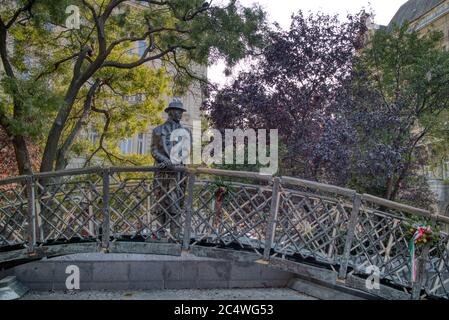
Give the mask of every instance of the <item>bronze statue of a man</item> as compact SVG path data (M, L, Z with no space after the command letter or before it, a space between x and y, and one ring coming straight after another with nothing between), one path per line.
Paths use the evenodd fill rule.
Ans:
M189 130L180 123L183 114L186 110L180 100L173 100L165 110L168 115L167 121L163 124L155 128L152 133L151 152L156 165L161 169L155 173L153 185L155 198L154 200L157 204L155 212L159 224L157 234L158 238L167 236L166 231L168 231L168 236L173 240L179 239L181 227L181 215L183 210L186 184L186 175L184 172L176 171L176 167L185 165L173 163L171 155L174 147L178 141L172 141L172 133L178 129Z

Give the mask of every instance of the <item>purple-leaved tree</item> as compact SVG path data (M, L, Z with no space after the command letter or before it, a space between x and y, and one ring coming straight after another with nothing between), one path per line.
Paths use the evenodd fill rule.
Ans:
M369 33L366 27L368 16L365 12L348 16L344 23L333 17L319 14L305 17L300 13L294 16L290 30L284 31L278 28L270 31L268 44L259 58L249 71L240 73L232 84L212 93L205 107L215 126L222 128L278 128L282 144L281 173L349 187L393 200L400 200L416 205L427 206L434 200L420 171L427 160L426 141L432 141L432 128L441 113L449 108L449 54L438 47L441 35L433 33L420 38L416 32L409 32L408 26Z
M277 27L268 34L268 44L259 58L249 71L241 73L232 85L212 93L212 98L204 105L215 126L222 128L278 128L283 150L281 160L283 173L317 179L321 174L332 176L333 180L339 180L332 171L326 170L326 165L332 160L334 167L346 168L350 159L345 150L336 149L336 143L353 139L350 131L332 131L341 120L334 116L343 103L348 103L343 89L351 77L353 63L366 38L366 20L369 16L364 12L348 16L347 22L341 22L335 17L322 14L306 17L300 12L293 16L290 31L284 31Z

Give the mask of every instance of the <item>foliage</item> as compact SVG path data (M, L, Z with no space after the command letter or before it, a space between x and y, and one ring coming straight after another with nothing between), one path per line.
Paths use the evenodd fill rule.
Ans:
M441 167L442 163L449 162L449 110L443 110L437 118L436 118L431 126L429 126L429 134L424 141L428 144L429 150L429 164L433 170L437 167Z
M233 186L232 182L224 180L220 177L217 177L209 184L208 189L212 195L213 194L215 198L224 200L236 192L235 188Z
M281 170L291 175L300 175L309 178L316 179L322 174L325 163L333 162L334 168L326 173L340 171L347 166L349 159L345 149L332 149L328 147L336 140L352 139L351 132L332 130L340 119L333 116L346 96L343 90L351 74L352 66L357 53L363 44L366 28L365 24L366 14L362 12L354 16L348 16L347 22L340 22L337 18L322 14L306 17L301 12L293 16L290 30L284 31L278 28L271 31L267 40L268 44L255 64L246 72L242 72L233 84L213 93L205 107L215 125L220 128L233 128L278 129L282 147ZM335 162L335 157L341 157L340 161ZM336 170L335 165L339 166L341 170Z
M390 32L383 30L376 32L369 47L363 53L356 70L352 88L352 98L351 109L344 113L357 133L355 175L353 177L352 183L370 192L379 194L393 200L409 189L416 189L413 196L417 201L424 200L415 197L420 193L425 196L430 193L419 176L421 168L429 161L426 146L433 138L438 129L436 127L440 121L440 115L449 109L448 87L449 73L449 54L438 47L443 36L439 33L433 32L421 37L417 33L409 31L409 27L406 23L404 26L395 28Z
M241 73L232 85L214 92L205 108L217 125L227 127L278 128L282 142L286 149L280 162L283 172L352 188L393 200L398 199L411 204L429 206L434 200L420 171L428 159L429 142L447 140L447 112L449 105L449 54L440 48L441 34L432 32L422 37L410 30L407 24L389 31L380 29L365 42L366 16L364 12L354 16L349 16L347 22L340 22L335 18L323 15L305 18L300 14L294 16L290 31L275 30L271 32L269 44L264 51L259 64L253 67L251 71Z
M166 97L182 95L193 81L206 81L203 77L194 72L195 66L208 64L221 57L231 66L248 54L257 53L257 48L263 44L263 31L265 27L265 14L259 7L245 8L233 0L225 1L218 5L202 0L137 1L115 0L102 1L94 0L19 0L0 2L0 49L3 73L0 91L0 125L10 135L14 136L14 148L19 151L18 166L20 172L30 172L29 155L23 143L25 138L31 138L42 146L41 172L64 168L72 151L82 154L94 153L110 162L117 159L117 141L158 122L158 116ZM68 16L65 11L68 5L76 5L80 10L81 24L79 29L67 29L65 23ZM90 128L95 128L101 137L94 146L79 137ZM138 95L146 98L138 103L130 102L129 98Z

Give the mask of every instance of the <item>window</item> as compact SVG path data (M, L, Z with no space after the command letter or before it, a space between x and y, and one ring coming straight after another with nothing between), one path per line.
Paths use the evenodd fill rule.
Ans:
M445 162L443 165L443 179L449 179L449 162Z
M29 56L25 56L23 60L23 63L26 68L25 71L20 73L21 78L25 80L29 80L31 77L31 73L30 71L33 64L31 59Z
M140 57L143 55L148 46L147 41L145 40L140 40L136 42L135 43L134 47L131 51L133 55L137 55Z
M147 42L144 40L142 40L137 42L137 54L140 56L142 56L144 53L147 47Z
M120 149L123 155L124 154L128 154L132 153L132 139L130 138L126 139L125 139L120 142Z
M149 7L150 5L147 0L137 0L138 4L142 6L146 6Z
M144 94L135 94L137 95L128 96L124 96L122 97L122 101L128 102L131 103L136 103L144 101L146 98Z
M56 29L54 24L48 23L49 22L43 24L44 31L45 30L49 32L53 32Z
M93 144L95 144L99 136L96 130L93 129L89 131L88 137L89 141Z
M141 155L143 155L145 152L145 135L143 133L139 133L138 135L137 144L137 153Z

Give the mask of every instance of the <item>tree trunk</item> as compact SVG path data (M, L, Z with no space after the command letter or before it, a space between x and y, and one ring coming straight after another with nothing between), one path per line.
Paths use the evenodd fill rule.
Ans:
M7 121L6 120L6 115L0 115L0 122L9 137L13 136L13 140L12 140L15 152L16 160L18 166L18 170L20 175L28 174L32 174L32 168L30 159L25 139L22 135L18 134L12 134ZM6 27L0 18L0 55L3 66L6 76L14 80L16 79L12 66L8 58L7 45L7 31ZM22 103L13 95L14 111L14 118L20 118L23 112Z
M47 138L40 168L40 172L46 172L53 171L55 163L57 157L58 147L63 130L67 119L70 113L72 107L81 85L72 83L69 89L65 99L65 105L62 106L60 111L55 119L49 132Z
M24 137L19 135L17 135L13 137L13 143L16 159L16 160L18 167L19 175L28 175L32 174L32 167L29 154Z
M58 150L56 158L55 171L64 170L68 163L67 157L67 153L81 130L83 125L87 123L88 116L89 116L93 99L96 92L100 85L100 81L98 78L90 88L86 98L85 99L83 108L83 112L81 116L68 136L62 144L62 145Z
M395 178L391 177L389 179L388 177L387 184L387 190L385 196L386 199L391 200L392 200L391 198L393 190L393 179Z
M58 148L60 143L60 139L76 98L81 88L101 66L106 57L104 54L100 54L94 62L89 66L87 70L72 80L64 99L65 103L61 108L56 118L53 123L48 135L41 163L40 172L48 172L54 170L56 161L58 156ZM81 67L81 59L76 63L79 64L78 69ZM75 66L74 75L78 73Z

